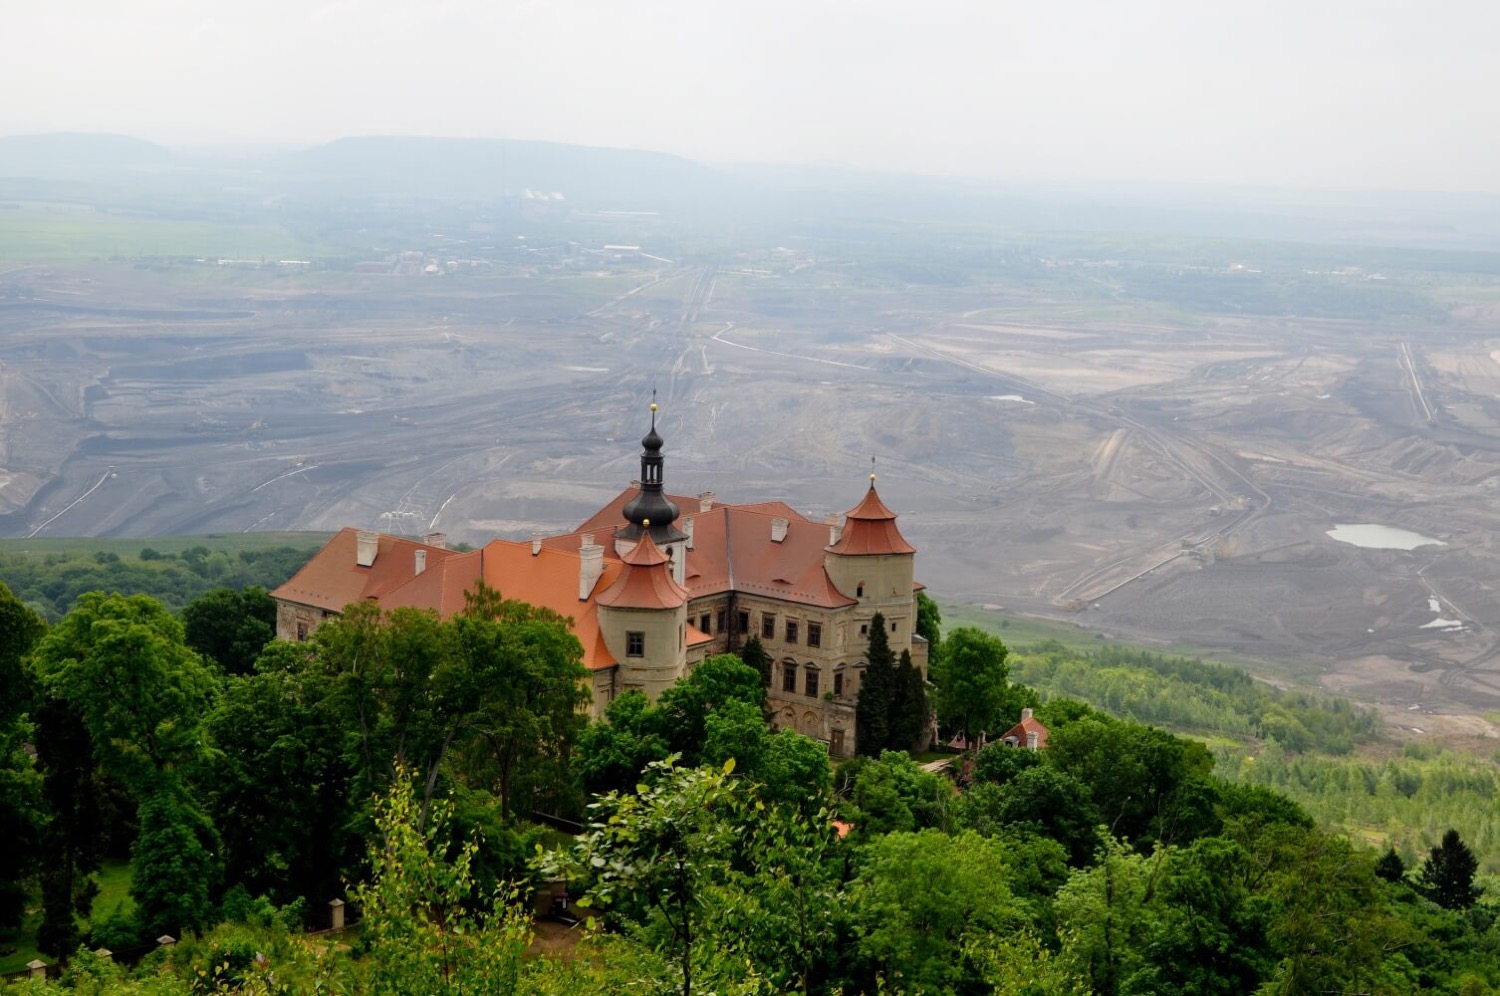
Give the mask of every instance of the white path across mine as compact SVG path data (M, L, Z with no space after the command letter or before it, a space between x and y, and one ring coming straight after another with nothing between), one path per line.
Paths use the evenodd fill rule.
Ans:
M27 535L28 539L34 537L51 523L86 499L101 487L115 473L114 468L110 467L93 486L69 504L34 528Z

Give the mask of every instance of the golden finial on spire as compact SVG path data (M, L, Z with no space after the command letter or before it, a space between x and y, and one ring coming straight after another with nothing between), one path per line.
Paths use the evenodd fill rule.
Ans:
M873 488L876 479L876 475L874 470L876 461L875 455L872 455L871 460L871 471L869 475L869 479Z
M658 406L656 402L653 401L649 406L649 410L654 413L658 411Z
M649 518L644 518L642 521L642 527L649 530L651 523Z

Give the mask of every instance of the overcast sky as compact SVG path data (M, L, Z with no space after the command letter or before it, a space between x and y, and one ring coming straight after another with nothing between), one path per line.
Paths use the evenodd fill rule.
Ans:
M129 133L171 144L312 143L352 134L415 134L525 138L670 151L708 161L823 162L886 169L1018 179L1150 180L1290 186L1500 191L1500 2L1493 0L999 0L299 0L0 0L0 134L80 129Z

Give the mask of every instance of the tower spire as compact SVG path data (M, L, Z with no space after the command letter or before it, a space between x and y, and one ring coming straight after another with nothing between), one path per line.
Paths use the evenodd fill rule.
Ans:
M642 439L640 490L624 507L623 514L628 524L619 531L622 538L636 539L647 530L658 546L685 539L685 535L675 528L674 524L680 513L678 507L665 496L663 479L664 459L661 452L665 444L656 426L658 407L655 388L650 406L651 420L649 431Z

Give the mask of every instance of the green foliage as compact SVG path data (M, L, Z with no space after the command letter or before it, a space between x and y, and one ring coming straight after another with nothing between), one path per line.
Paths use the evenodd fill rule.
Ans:
M1082 699L1113 714L1170 729L1243 738L1275 738L1286 750L1348 753L1355 745L1375 738L1379 721L1373 713L1334 696L1282 689L1254 679L1244 671L1227 666L1112 646L1090 653L1079 653L1054 642L1027 649L1010 657L1011 677L1048 695Z
M1044 756L1049 766L1085 784L1106 825L1119 836L1142 843L1152 840L1173 841L1189 840L1214 828L1213 800L1205 796L1207 778L1213 766L1213 758L1201 744L1176 737L1152 727L1101 717L1078 720L1052 732Z
M361 941L370 950L370 987L377 992L408 993L510 993L518 991L523 955L530 940L529 923L512 896L503 892L490 896L475 895L472 865L478 844L468 842L449 857L451 805L444 800L425 802L412 770L398 766L390 791L377 803L375 817L377 836L370 849L371 879L353 889L351 897L362 910Z
M769 686L771 679L771 660L769 655L765 650L758 635L751 634L740 649L738 655L744 664L755 669L760 676L762 685Z
M142 787L199 759L202 747L199 721L213 699L217 682L185 643L182 626L158 601L142 595L126 597L95 592L82 596L74 610L40 642L36 652L36 668L47 693L70 702L84 718L101 761L133 785Z
M178 610L215 588L240 589L254 584L270 590L284 582L309 559L315 548L299 546L230 549L229 538L207 538L218 550L199 544L188 548L195 552L164 553L148 546L136 554L115 554L99 559L90 546L107 541L80 541L78 546L64 545L65 552L39 555L10 550L0 543L0 576L21 600L50 621L60 620L81 595L94 591L148 595Z
M938 604L923 591L917 591L916 598L917 615L915 627L916 634L927 640L932 651L936 651L941 641L941 612Z
M944 993L969 990L979 982L977 967L955 955L977 940L1008 936L1031 926L1007 885L1008 871L1002 842L970 833L949 836L934 829L917 833L895 832L870 841L862 854L860 872L853 886L854 914L860 952L872 961L887 981L901 991Z
M733 814L736 810L735 787L729 777L734 762L727 762L721 770L677 768L672 759L648 765L647 780L632 793L611 792L590 805L588 831L578 840L571 856L553 855L546 868L550 871L565 870L589 876L589 892L581 901L584 905L621 908L640 921L652 925L665 938L661 946L678 967L684 996L691 993L706 906L705 897L726 873L741 831Z
M43 847L42 830L45 819L40 778L26 749L32 733L27 713L33 682L22 661L46 630L39 616L13 596L6 586L0 583L0 839L6 842L0 849L0 932L15 929L22 923L28 891L28 879L39 869Z
M890 649L883 614L876 612L870 622L865 672L860 682L856 707L856 746L858 754L868 757L875 757L889 749L891 742L889 723L892 705L898 693L895 682L895 659Z
M887 726L891 749L913 751L925 746L929 712L925 685L920 672L913 664L909 651L903 650L893 675L892 690Z
M835 777L835 788L845 801L841 808L846 819L854 824L856 838L866 840L893 832L909 832L920 829L947 827L948 809L953 796L951 784L941 776L925 771L907 753L886 751L877 758L854 758L841 763Z
M235 675L249 674L260 653L275 636L276 605L264 588L252 585L239 591L229 588L216 588L195 599L183 609L182 616L187 644L207 659L217 663L223 673Z
M942 645L932 666L932 679L935 686L934 702L941 727L963 733L966 743L975 744L980 733L999 734L1009 724L1006 720L1019 713L1008 680L1007 649L1000 639L968 626L952 630Z
M1417 882L1420 889L1433 901L1447 909L1466 909L1474 904L1481 891L1473 886L1478 861L1455 829L1448 829L1439 844L1431 849L1418 874Z

